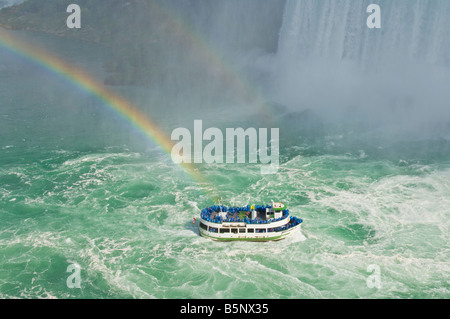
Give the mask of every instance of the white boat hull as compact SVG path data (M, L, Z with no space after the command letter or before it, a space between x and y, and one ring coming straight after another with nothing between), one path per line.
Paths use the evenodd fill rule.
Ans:
M300 229L301 224L300 224L286 230L261 233L225 233L227 234L211 232L202 228L199 228L199 231L202 236L218 241L274 241L281 240L289 236Z

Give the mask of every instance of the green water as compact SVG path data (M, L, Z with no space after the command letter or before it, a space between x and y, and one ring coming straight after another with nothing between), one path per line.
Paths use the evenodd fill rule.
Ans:
M449 226L450 214L450 161L449 144L444 139L377 144L370 139L349 143L345 133L322 136L292 136L280 127L281 166L277 175L261 175L259 165L199 165L199 172L219 187L224 200L241 205L267 202L272 199L285 201L293 215L304 219L301 232L280 242L256 243L239 242L219 243L200 237L192 222L199 210L212 204L203 188L172 163L170 158L105 107L99 101L46 71L0 48L0 298L436 298L450 298ZM181 117L189 123L201 113L212 122L218 113L204 113L205 106L193 110L167 100L170 112L154 106L151 95L144 95L137 89L115 88L118 92L131 99L167 127L182 126ZM108 52L78 43L71 48L64 40L34 35L19 34L31 41L44 41L52 50L57 48L72 62L102 73L99 63ZM75 262L80 268L80 288L69 288L67 267ZM369 265L377 265L380 270L380 287L368 287Z

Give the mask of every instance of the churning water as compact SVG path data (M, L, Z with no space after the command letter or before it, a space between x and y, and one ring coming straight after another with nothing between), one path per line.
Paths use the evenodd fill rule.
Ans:
M241 53L234 61L251 75L247 82L266 88L266 94L286 107L274 106L265 122L280 128L280 167L276 175L260 175L260 166L253 164L201 164L197 170L219 190L225 204L245 205L280 200L286 203L292 214L304 220L301 232L280 242L256 243L219 243L200 237L192 222L202 209L213 204L205 185L195 182L163 152L88 93L83 92L44 69L0 47L0 298L440 298L450 298L450 163L448 77L448 1L379 1L385 22L378 37L365 32L365 1L287 1L280 28L277 52ZM258 108L247 110L220 99L216 104L166 91L117 86L116 91L137 104L169 131L175 127L189 127L196 118L214 126L243 127L257 126ZM92 45L35 34L13 32L18 38L41 45L100 77L102 61L108 57L108 51ZM229 5L220 4L221 19L212 29L214 40L232 21L233 12L258 9L255 1L231 1ZM408 71L390 70L392 51L408 54ZM79 265L80 288L69 288L67 267L73 264ZM369 285L373 275L379 275L379 286ZM230 39L245 35L245 28L241 34L229 35ZM378 72L369 66L375 58ZM249 57L259 56L249 67ZM373 274L373 264L380 271Z

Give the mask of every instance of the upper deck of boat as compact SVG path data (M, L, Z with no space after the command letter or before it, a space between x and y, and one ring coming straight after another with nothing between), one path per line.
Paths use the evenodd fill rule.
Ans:
M246 217L251 218L251 212L240 211L239 212L231 213L232 212L227 212L227 219L230 220L238 220L238 218L243 221ZM258 222L262 222L270 220L274 216L267 218L266 212L256 211L256 221ZM211 215L211 219L214 219L219 216L221 212L212 212Z

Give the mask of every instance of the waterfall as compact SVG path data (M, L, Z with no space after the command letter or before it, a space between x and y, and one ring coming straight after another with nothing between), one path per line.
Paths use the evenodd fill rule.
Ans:
M435 64L450 65L450 1L444 0L336 0L288 0L285 7L284 16L279 38L279 54L284 57L297 58L320 57L330 59L348 59L362 63L371 63L375 60L381 63L388 59L395 57L403 59L419 60ZM365 10L371 2L379 5L381 9L382 29L369 29L366 25L366 21L369 15Z
M353 120L364 122L363 127L389 127L411 135L426 132L440 136L449 136L450 127L449 94L450 79L450 1L445 0L288 0L285 6L283 20L279 35L276 68L272 90L274 98L294 111L311 110L322 115L335 124ZM367 23L369 15L366 8L371 4L378 4L381 10L381 28L368 28Z
M256 48L271 52L276 51L278 38L278 33L283 17L283 10L286 0L184 0L163 0L164 4L170 6L191 25L209 42L218 50L224 51L224 53L232 52L241 53Z

